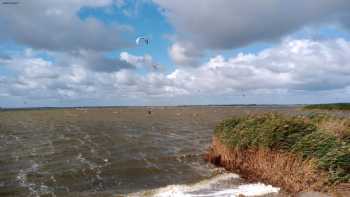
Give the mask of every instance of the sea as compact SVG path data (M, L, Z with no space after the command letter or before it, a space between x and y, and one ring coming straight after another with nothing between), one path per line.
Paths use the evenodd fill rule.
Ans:
M117 107L95 108L39 109L28 109L6 110L0 112L0 196L46 197L55 196L117 197L121 196L140 197L144 196L155 197L217 197L250 196L274 196L279 194L280 189L263 183L246 181L237 174L225 171L204 161L203 156L210 146L215 125L224 119L249 113L260 113L268 111L287 111L291 108L269 107L211 107Z

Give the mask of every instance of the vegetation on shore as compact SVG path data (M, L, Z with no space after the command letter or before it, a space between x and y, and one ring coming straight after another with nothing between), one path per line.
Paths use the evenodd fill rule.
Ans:
M330 110L350 110L350 103L331 103L329 104L320 104L308 105L304 106L304 109L313 109Z
M249 150L271 150L271 152L294 154L303 161L311 161L315 164L316 168L322 172L326 172L328 177L327 181L329 185L336 185L340 183L350 183L350 119L342 118L321 114L314 114L299 116L290 116L273 113L259 115L249 115L241 117L235 117L224 121L215 128L215 137L219 139L225 146L231 149L244 151Z

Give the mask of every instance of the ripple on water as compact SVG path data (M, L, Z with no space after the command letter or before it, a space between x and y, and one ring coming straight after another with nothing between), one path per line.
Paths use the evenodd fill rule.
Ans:
M130 109L94 109L74 110L70 109L17 111L0 113L1 124L0 145L0 186L4 185L6 189L0 188L0 195L5 194L17 194L11 196L35 196L47 194L61 196L98 196L109 193L105 196L116 196L112 194L126 194L141 191L164 196L168 194L191 195L204 195L205 191L225 196L225 193L214 193L228 191L228 189L245 190L241 179L232 177L228 180L229 186L223 188L218 186L226 181L217 181L221 184L209 184L212 176L217 173L210 172L213 167L203 161L201 155L210 145L213 128L218 121L232 113L228 108L218 110L217 113L212 113L212 108L201 109L187 108L152 109L152 115L148 115L144 108ZM255 189L259 185L252 185ZM203 182L197 182L201 180L208 180ZM189 185L180 184L197 183ZM160 188L155 190L149 189Z
M29 168L21 169L16 177L17 180L20 186L26 189L28 189L30 196L33 196L38 197L43 195L47 195L51 194L51 196L55 196L51 188L46 185L42 183L38 184L34 182L29 181L28 176L29 174L33 174L37 173L40 167L40 165L34 162L32 162L32 164Z

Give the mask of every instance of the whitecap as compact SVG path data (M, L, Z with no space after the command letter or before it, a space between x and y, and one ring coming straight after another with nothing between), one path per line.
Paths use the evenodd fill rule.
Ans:
M278 193L280 189L270 185L266 185L262 183L247 184L243 183L237 184L239 177L237 174L229 173L224 173L226 174L221 174L209 179L198 182L198 183L186 185L170 185L162 188L135 193L128 196L133 197L139 196L150 197L235 197L240 195L249 196L260 196L273 193ZM228 184L231 180L233 184Z

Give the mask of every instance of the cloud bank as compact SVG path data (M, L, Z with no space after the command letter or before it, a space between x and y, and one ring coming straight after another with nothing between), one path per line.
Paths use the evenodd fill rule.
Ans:
M192 66L199 60L200 51L211 50L224 50L244 47L257 42L271 42L278 41L285 36L297 31L306 26L316 26L326 24L333 24L346 29L350 29L350 16L349 12L350 8L350 2L346 0L310 0L306 1L302 0L287 1L271 0L234 0L217 0L213 1L193 0L153 0L161 9L164 15L168 20L176 29L177 42L170 49L170 55L176 64ZM180 43L188 43L185 45Z
M305 25L315 24L325 22L339 22L348 25L347 15L350 8L350 2L346 0L312 0L306 1L302 0L288 1L268 0L264 1L256 0L238 0L234 1L230 0L205 1L199 0L180 0L176 1L168 0L152 0L157 4L164 9L164 14L175 27L178 32L184 39L188 39L194 42L198 46L213 49L230 49L244 46L253 42L266 40L268 41L278 39L287 34L299 29Z
M226 103L236 96L251 95L251 102L260 103L261 94L268 94L272 104L277 95L317 95L323 92L342 92L344 97L350 98L350 42L344 38L329 38L322 40L288 38L290 34L302 28L332 24L347 31L350 27L350 4L348 0L301 0L289 1L267 0L234 1L228 0L207 1L199 0L152 0L174 28L170 45L161 49L168 50L169 57L175 64L175 69L163 73L154 57L148 54L134 55L144 51L140 49L127 50L134 47L134 26L115 21L124 21L116 18L107 22L91 15L81 16L83 9L89 9L110 12L112 7L127 17L123 9L131 9L142 10L142 2L130 7L127 0L102 0L98 1L88 0L63 1L45 0L27 0L16 7L16 11L7 6L0 6L0 67L0 96L5 99L20 98L31 100L95 100L95 104L107 99L117 103L121 100L134 99L136 103L142 100L161 100L176 103L182 99L186 102L192 99L196 103L202 99L209 103L221 102L224 98ZM227 55L229 50L248 46L254 42L274 42L271 47L256 53L241 53L237 55ZM294 98L289 98L284 102L292 102ZM158 48L162 43L154 43ZM137 18L138 14L129 17Z
M123 48L131 45L122 36L132 28L125 25L113 23L107 25L96 19L91 17L81 20L79 17L79 11L85 7L94 7L96 8L110 6L114 3L112 0L102 0L96 1L88 0L66 1L42 0L28 0L23 2L14 8L10 6L0 6L0 23L2 30L0 33L0 41L4 41L9 40L36 49L41 49L57 51L70 51L84 49L99 51L106 51L118 48Z
M15 68L20 74L15 77L8 77L1 82L6 84L1 92L6 92L10 95L14 96L81 99L81 98L100 99L100 95L116 99L120 99L124 97L133 98L166 98L170 100L183 96L197 97L199 95L206 97L227 95L248 94L256 95L260 93L283 94L289 91L301 91L305 94L312 94L322 91L342 90L346 92L350 87L350 55L350 42L343 39L316 41L304 39L286 39L280 45L262 51L256 54L242 54L227 59L219 55L212 58L207 62L198 67L193 68L189 67L179 68L169 74L159 73L149 73L144 75L125 69L109 73L95 72L77 64L67 68L63 68L41 58L29 55L23 55L13 59L0 58L0 64L4 64L9 68ZM121 53L121 57L127 57L135 62L144 61L145 57Z

